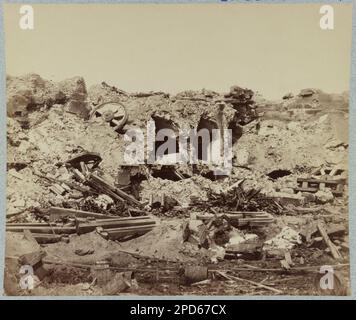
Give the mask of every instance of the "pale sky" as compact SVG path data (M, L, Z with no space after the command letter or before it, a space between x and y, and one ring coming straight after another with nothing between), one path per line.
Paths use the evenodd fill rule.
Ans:
M19 4L5 4L5 34L6 70L9 75L20 75L31 72L39 73L43 78L57 81L78 75L83 76L88 86L104 81L129 92L154 90L174 93L185 90L198 90L204 88L226 93L233 84L260 91L266 98L278 99L288 91L297 93L300 89L310 87L319 88L327 92L341 92L349 88L352 23L352 4L332 4L335 11L335 30L320 30L319 21L321 16L319 12L320 4L221 4L119 4L115 5L93 4L34 4L34 30L20 30L19 25Z

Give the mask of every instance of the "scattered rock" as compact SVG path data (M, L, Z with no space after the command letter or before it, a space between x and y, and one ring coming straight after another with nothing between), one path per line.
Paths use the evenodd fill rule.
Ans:
M236 153L235 152L236 163L237 165L242 166L247 166L249 163L249 156L250 158L249 152L245 149L238 149Z
M297 245L302 243L301 238L301 237L298 232L286 226L282 229L280 233L273 238L264 242L263 250L267 251L276 249L289 250L293 248Z
M334 198L333 194L330 189L326 189L324 190L320 190L315 193L316 201L319 203L324 204L329 202L333 202Z

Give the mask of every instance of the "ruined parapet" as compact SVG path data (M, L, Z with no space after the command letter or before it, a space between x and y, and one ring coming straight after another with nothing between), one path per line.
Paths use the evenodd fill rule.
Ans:
M55 104L64 104L68 103L68 111L73 112L80 115L89 113L90 109L87 104L87 93L84 79L81 77L75 77L64 80L58 83L42 79L38 74L29 74L19 77L14 77L8 76L6 80L7 92L7 114L11 117L26 117L29 112L38 110L42 107L50 107Z
M65 94L67 98L66 109L68 112L76 114L82 118L87 119L89 115L91 108L87 100L87 92L85 82L82 77L75 77L59 82L59 86L61 90Z
M245 89L237 86L233 86L230 88L230 92L224 95L226 102L232 105L232 108L236 111L238 123L241 125L244 125L248 123L257 118L257 114L255 102L253 99L254 93L251 89Z
M28 74L24 76L18 77L7 76L6 80L7 98L7 112L8 116L13 117L19 116L22 117L26 116L30 111L36 110L44 106L51 106L54 104L60 104L65 102L66 98L65 94L60 89L56 83L42 79L38 74Z

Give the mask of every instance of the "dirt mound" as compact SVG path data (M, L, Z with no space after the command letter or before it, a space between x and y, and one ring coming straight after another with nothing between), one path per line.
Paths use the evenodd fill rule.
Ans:
M150 195L160 193L158 194L163 194L176 200L180 205L189 205L195 199L199 199L203 201L208 201L208 194L209 190L214 190L214 193L221 193L228 185L228 181L212 181L199 175L179 181L174 181L158 178L151 177L150 179L142 182L140 186L141 188L141 195L143 200L149 200Z
M339 116L337 122L334 115L325 115L312 122L287 122L275 120L266 120L262 121L259 128L254 128L249 132L245 132L234 146L234 153L238 153L241 150L246 150L249 155L248 164L254 171L265 172L269 172L273 170L288 170L296 172L301 171L307 172L324 164L337 165L345 165L347 162L347 155L348 143L344 128L347 128L348 116Z
M121 248L140 254L154 258L165 259L163 260L179 261L183 262L188 261L197 261L197 259L208 255L206 249L198 249L197 246L187 242L183 242L183 223L182 219L173 219L169 221L161 221L161 223L151 231L141 237L121 243Z
M120 256L122 265L127 265L136 261L136 259L126 254L118 252L121 248L120 244L115 242L106 240L95 232L82 235L70 237L69 243L60 242L47 246L45 249L48 259L54 262L73 263L94 264L98 261L108 259L113 259L118 260L116 256ZM92 254L84 255L75 254L77 250L86 250L88 249L94 250Z

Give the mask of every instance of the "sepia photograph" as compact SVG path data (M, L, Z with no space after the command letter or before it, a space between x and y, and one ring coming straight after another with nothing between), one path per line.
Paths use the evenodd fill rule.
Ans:
M3 289L6 296L86 297L111 296L125 297L202 296L247 297L286 296L351 296L349 221L349 118L352 36L352 3L269 3L218 1L214 3L3 3L3 11L6 90L6 197Z

